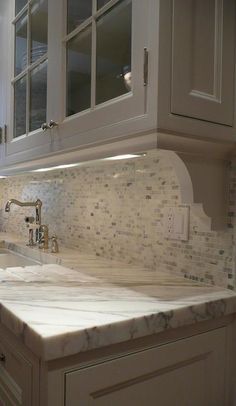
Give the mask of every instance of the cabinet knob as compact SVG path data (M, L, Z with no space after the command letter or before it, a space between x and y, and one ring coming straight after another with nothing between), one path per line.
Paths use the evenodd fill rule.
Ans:
M41 129L44 131L48 130L49 128L50 130L50 126L46 123L44 123L41 125Z
M2 352L0 355L0 362L4 363L6 361L6 357Z
M49 125L48 125L50 129L51 129L58 126L58 123L53 120L50 120Z
M58 123L52 120L51 119L49 123L44 123L41 125L41 129L44 131L48 130L53 129L53 128L58 126Z

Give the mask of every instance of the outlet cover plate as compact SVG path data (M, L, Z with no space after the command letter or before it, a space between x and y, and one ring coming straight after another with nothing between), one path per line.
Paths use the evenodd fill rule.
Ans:
M188 241L189 237L189 206L174 206L172 207L165 207L163 212L164 218L164 234L165 238L169 239L185 241Z

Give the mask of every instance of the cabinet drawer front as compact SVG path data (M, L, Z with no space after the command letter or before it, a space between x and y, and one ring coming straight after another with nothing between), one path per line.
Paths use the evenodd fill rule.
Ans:
M118 406L122 405L149 406L155 406L159 404L163 406L200 406L224 406L224 377L225 329L220 329L210 332L129 355L75 371L66 374L66 406L94 405L99 406Z
M9 399L13 399L15 405L21 404L25 406L31 406L31 395L32 373L32 365L18 352L10 345L4 341L0 338L0 402L0 406L1 406L1 395L6 389ZM6 404L8 406L7 401Z

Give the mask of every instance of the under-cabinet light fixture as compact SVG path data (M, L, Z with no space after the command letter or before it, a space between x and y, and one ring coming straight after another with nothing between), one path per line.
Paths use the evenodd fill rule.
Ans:
M139 154L127 154L114 156L106 158L103 159L105 160L118 160L129 159L142 157L146 156L146 153L141 153Z
M32 170L32 172L45 172L61 169L76 167L80 165L80 163L76 163L72 164L68 164L60 165L52 167L48 167L36 169L37 170Z
M71 164L66 164L50 167L45 167L33 170L30 172L38 172L36 173L42 172L46 172L61 169L71 168L80 166L83 163L75 163ZM146 153L140 153L138 154L128 154L113 156L101 159L102 160L119 160L137 158L146 156ZM100 160L99 158L98 162Z

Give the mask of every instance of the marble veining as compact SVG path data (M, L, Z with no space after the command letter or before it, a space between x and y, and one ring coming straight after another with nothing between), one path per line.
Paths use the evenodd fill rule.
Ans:
M35 249L28 248L19 243L18 239L8 235L1 234L2 245L46 263L38 265L0 269L0 322L9 329L30 349L38 356L46 360L50 360L97 348L146 336L169 329L219 317L236 312L236 294L228 290L184 279L183 277L159 270L158 272L132 265L127 265L120 262L101 259L91 255L80 254L76 251L62 248L60 254L51 255Z

